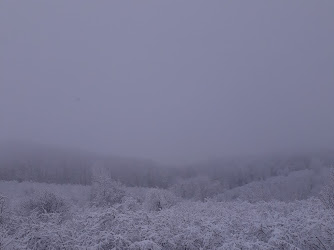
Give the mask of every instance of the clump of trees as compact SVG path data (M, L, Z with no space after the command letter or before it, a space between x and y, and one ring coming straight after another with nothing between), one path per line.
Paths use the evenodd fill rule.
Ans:
M176 182L170 189L176 195L185 199L190 199L203 201L207 198L210 198L222 192L223 191L223 187L218 181L214 181L210 180L207 176L198 176L200 177L195 177L187 179L182 179Z
M324 177L329 171L326 169L320 173L316 174L314 170L307 170L295 171L286 176L280 176L268 178L267 180L261 181L256 181L243 186L227 190L216 197L218 201L229 201L238 199L245 200L252 202L276 200L285 201L290 201L306 199L319 193L322 186L322 181Z

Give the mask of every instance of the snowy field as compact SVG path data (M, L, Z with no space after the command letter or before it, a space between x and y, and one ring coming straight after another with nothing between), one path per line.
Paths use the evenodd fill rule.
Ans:
M313 197L303 200L287 202L277 201L260 201L251 203L247 201L240 200L219 202L214 199L208 199L204 201L193 201L180 199L170 191L158 189L140 188L128 188L106 178L102 178L91 186L43 184L24 182L0 182L1 201L0 234L0 249L136 249L140 250L173 249L185 250L202 249L334 249L334 221L333 210L326 208L321 200Z

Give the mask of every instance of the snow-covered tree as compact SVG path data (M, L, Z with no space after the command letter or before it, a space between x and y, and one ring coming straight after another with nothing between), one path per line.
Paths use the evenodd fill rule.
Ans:
M171 192L167 190L159 189L151 189L147 194L144 202L144 206L147 210L152 211L159 211L163 209L169 208L174 205L175 205L177 201L177 197Z
M110 177L106 176L98 176L93 179L92 187L91 192L91 200L93 205L100 206L111 206L115 204L123 202L122 201L122 199L125 195L125 188L120 182L112 180Z

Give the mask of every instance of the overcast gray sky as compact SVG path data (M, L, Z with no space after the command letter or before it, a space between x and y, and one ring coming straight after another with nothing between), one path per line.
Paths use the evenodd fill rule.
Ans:
M77 147L94 151L130 156L146 157L165 162L183 163L227 154L252 153L303 148L324 148L334 146L334 1L297 0L293 1L194 1L88 1L80 0L35 1L19 1L1 0L0 5L0 140L15 139Z

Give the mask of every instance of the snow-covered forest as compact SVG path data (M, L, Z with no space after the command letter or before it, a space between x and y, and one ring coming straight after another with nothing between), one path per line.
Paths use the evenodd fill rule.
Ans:
M9 152L1 158L0 205L0 249L136 249L140 250L167 249L193 250L198 249L334 249L334 174L331 164L333 153L316 153L251 157L222 159L194 165L169 169L152 162L146 165L140 160L121 158L99 158L89 157L84 160L78 152L54 149L47 152L37 151L38 147L29 152L22 148L18 151L11 151L15 158L11 158ZM137 176L129 169L125 163L136 168ZM11 171L4 162L14 167ZM143 185L135 185L134 180ZM28 173L41 173L36 176ZM86 181L78 184L78 180ZM121 161L125 165L118 165Z

